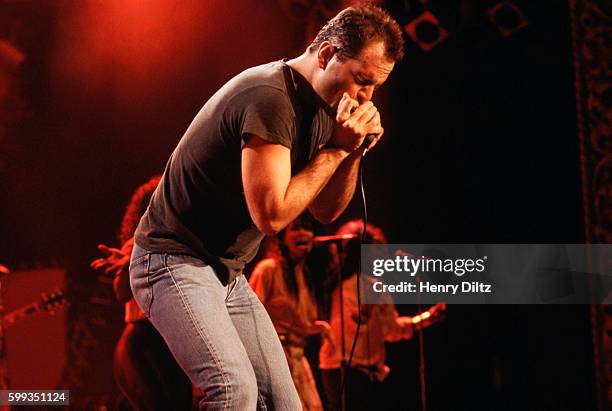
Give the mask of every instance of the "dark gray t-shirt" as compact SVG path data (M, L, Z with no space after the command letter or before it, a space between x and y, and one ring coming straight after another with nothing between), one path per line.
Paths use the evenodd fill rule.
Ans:
M333 120L321 106L296 91L289 68L282 60L248 69L233 78L210 98L194 119L168 161L163 176L135 233L135 241L141 247L152 252L183 254L194 256L213 266L223 282L233 279L255 255L263 236L253 223L248 211L241 181L241 149L248 134L256 135L269 142L283 145L291 150L292 175L299 172L317 152L319 146L327 143L332 136Z

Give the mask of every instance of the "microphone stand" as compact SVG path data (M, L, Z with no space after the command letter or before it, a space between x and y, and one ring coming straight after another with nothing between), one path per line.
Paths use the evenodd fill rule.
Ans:
M343 298L342 259L343 245L342 247L343 238L339 237L335 238L330 237L326 239L336 245L336 249L338 256L338 263L336 267L337 277L339 302L340 322L341 346L341 356L340 379L338 387L340 392L336 394L336 399L338 403L335 408L336 411L339 410L346 411L346 389L343 390L343 383L346 376L347 361L346 357L345 336L344 302Z
M426 385L425 374L425 368L424 345L424 338L423 334L424 328L421 321L418 326L419 342L419 366L420 386L421 408L422 411L426 411L427 407ZM421 314L420 293L417 293L417 312ZM417 284L421 283L421 276L416 274Z

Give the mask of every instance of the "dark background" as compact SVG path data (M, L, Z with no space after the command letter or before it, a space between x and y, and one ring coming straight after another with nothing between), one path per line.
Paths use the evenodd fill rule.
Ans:
M109 285L100 283L88 267L99 243L117 245L116 235L123 210L134 188L161 170L186 127L207 98L228 79L249 66L299 54L306 40L307 22L288 13L283 1L263 0L255 3L216 0L203 2L0 2L0 38L9 39L28 55L21 76L24 97L33 113L0 141L0 222L0 261L17 272L33 266L59 265L66 268L73 301L68 316L77 324L85 317L105 318L105 322L86 321L99 345L87 370L75 371L75 364L69 362L62 385L81 384L71 395L94 398L114 395L109 357L121 325L121 308L114 304L93 304L92 297L113 300ZM382 227L391 243L584 243L584 233L568 4L561 1L515 1L529 25L504 38L485 12L498 1L430 1L425 6L419 1L389 1L387 7L402 26L429 9L450 35L428 53L406 36L406 55L376 98L386 130L384 139L367 157L365 175L370 222ZM450 306L446 320L425 332L429 410L520 409L547 410L585 410L594 408L594 377L588 306ZM418 346L416 340L388 345L389 378L387 403L391 409L418 409ZM360 206L356 200L338 223L360 216ZM415 307L397 306L401 313L413 312ZM324 229L331 233L338 224Z

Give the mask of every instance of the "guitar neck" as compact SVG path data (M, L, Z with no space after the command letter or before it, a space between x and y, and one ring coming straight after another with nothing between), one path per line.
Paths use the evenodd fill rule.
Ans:
M418 314L418 315L412 317L413 327L417 330L421 330L443 319L446 308L446 303L439 303L427 310Z
M3 317L3 324L5 328L12 325L18 321L24 318L34 314L40 310L39 303L32 303L19 309L11 312Z

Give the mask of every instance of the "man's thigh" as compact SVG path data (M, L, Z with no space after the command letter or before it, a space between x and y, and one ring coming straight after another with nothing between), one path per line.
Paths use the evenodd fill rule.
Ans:
M256 399L256 379L246 351L234 326L225 304L229 287L223 286L210 266L195 258L168 254L150 254L146 274L132 273L132 283L137 300L165 340L177 361L195 385L206 393L206 400L213 402L218 401L220 406L239 408L245 406L245 400L250 406Z
M259 392L259 400L264 401L268 409L283 410L296 410L301 409L301 404L291 376L285 355L271 320L264 307L250 287L244 276L238 276L235 286L231 292L226 303L231 319L238 333L245 348L256 375Z

